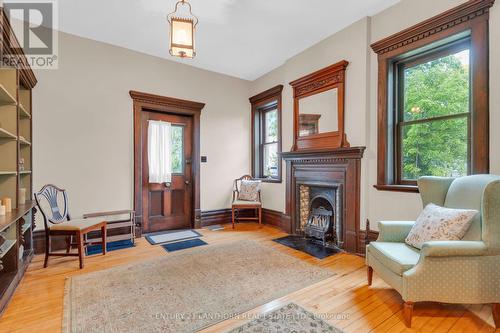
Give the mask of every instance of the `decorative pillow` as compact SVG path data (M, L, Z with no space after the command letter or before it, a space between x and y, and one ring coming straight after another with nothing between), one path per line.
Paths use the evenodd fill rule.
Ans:
M477 210L455 209L441 207L434 204L430 203L424 209L417 219L414 225L405 240L408 245L421 249L423 243L428 241L449 240L461 240L470 226L473 218L478 212Z
M260 180L242 180L240 185L240 189L238 197L238 200L251 201L258 201L259 197L258 198L258 194L260 187Z

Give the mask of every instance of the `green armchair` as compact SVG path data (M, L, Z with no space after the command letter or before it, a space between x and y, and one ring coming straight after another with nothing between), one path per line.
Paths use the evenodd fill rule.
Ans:
M424 207L429 203L451 208L475 209L479 211L463 239L459 241L432 241L424 243L421 251L406 244L405 240L414 222L406 221L379 222L379 235L378 240L367 245L366 254L366 261L368 268L368 284L371 285L373 271L401 294L405 303L403 312L406 325L410 328L414 302L424 301L467 304L478 304L493 303L493 316L496 327L500 327L500 176L490 175L475 175L460 178L422 177L417 181Z

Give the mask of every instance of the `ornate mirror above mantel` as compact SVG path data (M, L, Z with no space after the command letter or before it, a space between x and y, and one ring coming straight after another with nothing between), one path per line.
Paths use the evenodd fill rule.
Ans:
M294 144L291 151L322 149L332 149L344 147L349 147L344 130L344 106L345 72L348 62L344 60L289 83L293 87L294 95Z

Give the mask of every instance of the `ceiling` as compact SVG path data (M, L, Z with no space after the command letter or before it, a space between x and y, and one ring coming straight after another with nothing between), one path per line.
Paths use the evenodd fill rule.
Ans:
M184 63L201 68L249 80L253 80L283 64L286 60L352 23L366 16L370 16L394 4L400 0L204 0L190 0L194 14L198 16L200 21L197 32L197 57L193 59L180 59L171 57L168 52L168 33L166 14L172 11L176 0L58 0L59 20L59 30L80 36L142 52L148 54Z

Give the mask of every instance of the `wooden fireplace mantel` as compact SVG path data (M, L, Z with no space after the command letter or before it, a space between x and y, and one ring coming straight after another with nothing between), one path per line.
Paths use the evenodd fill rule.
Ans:
M298 221L297 204L297 184L303 182L317 182L341 184L344 188L342 202L344 242L343 249L352 253L358 253L362 251L358 247L360 234L359 230L360 224L361 161L366 147L345 147L345 148L283 152L281 156L286 163L286 208L282 223L283 229L292 234L295 232Z

